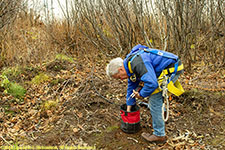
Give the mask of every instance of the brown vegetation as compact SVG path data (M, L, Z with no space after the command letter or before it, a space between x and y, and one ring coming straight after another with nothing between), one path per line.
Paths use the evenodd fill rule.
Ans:
M179 55L185 63L188 70L192 69L191 65L197 61L202 61L206 66L211 64L215 67L224 67L224 61L225 57L224 50L224 25L224 4L220 1L199 1L184 1L178 2L174 1L168 2L164 0L157 1L153 7L150 1L131 1L133 2L99 0L97 5L94 1L76 2L69 4L73 6L71 10L64 10L66 20L58 21L53 18L45 21L33 10L27 11L22 10L18 12L12 12L12 8L18 9L19 3L14 3L10 1L10 8L6 8L2 5L7 1L1 1L1 10L5 17L1 17L1 45L0 49L1 55L1 64L9 65L16 64L22 64L42 62L59 52L68 53L74 53L91 49L99 53L103 53L104 55L113 57L118 56L124 56L135 45L139 43L147 45L153 48L158 48L170 51ZM10 22L7 18L14 19L14 22Z

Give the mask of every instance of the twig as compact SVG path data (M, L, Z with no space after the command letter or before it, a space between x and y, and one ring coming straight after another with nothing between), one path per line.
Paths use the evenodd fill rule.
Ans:
M6 139L5 140L3 136L0 136L8 145L12 146Z
M76 113L74 111L74 107L73 109L73 113L76 118L78 122L79 125L80 121L80 120Z
M71 78L67 80L68 81L63 84L64 85L60 93L60 95L61 95L63 91L69 82L72 81L72 76Z
M94 66L93 65L91 76L91 80L92 78L91 82L94 89L98 96L99 96L105 100L107 102L111 104L115 104L116 103L112 102L99 93L95 86L94 81L93 83L93 78L94 72L93 74L94 70Z
M61 92L60 92L60 96L62 92L68 83L68 82L72 80L72 76L70 79L64 81L60 87L58 87L58 89L54 93L53 96L55 96L58 92L60 88L62 88ZM62 88L63 87L63 88Z
M198 76L190 80L189 81L190 84L191 82L198 79L201 74L206 68L206 66L202 68L202 69L198 75Z
M77 92L78 92L80 88L82 88L84 84L88 82L90 77L86 78L86 80L82 82L79 86L78 88L77 86L77 90L74 90L76 91L69 95L73 97L68 99L62 104L64 105L69 101L73 99L77 96Z
M185 145L187 143L183 141L184 142L180 142L176 144L169 143L167 143L173 147L182 146L180 145Z
M127 139L132 140L137 143L138 143L138 140L135 139L131 137L127 137Z
M74 99L77 93L82 86L83 88L83 85L89 81L90 77L86 78L86 80L82 82L79 86L78 88L77 86L77 90L73 93L70 95L74 97L71 98Z

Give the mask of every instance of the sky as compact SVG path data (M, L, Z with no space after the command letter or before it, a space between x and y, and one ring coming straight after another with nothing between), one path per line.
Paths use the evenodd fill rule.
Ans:
M65 12L66 8L66 2L68 3L68 7L70 7L72 2L72 1L77 2L73 0L26 0L26 1L28 4L28 8L32 8L33 9L38 13L40 13L43 20L45 20L47 12L47 9L51 18L52 14L52 11L55 19L60 19L64 18L63 9ZM154 6L154 0L150 0L148 1L153 3ZM148 3L150 10L150 3L149 3ZM144 6L146 6L145 4Z
M67 1L69 4L71 0L31 0L27 0L28 6L28 8L32 8L34 10L38 13L40 13L43 19L44 19L47 13L47 9L51 17L52 12L54 13L54 17L58 19L64 18L63 17L63 13L61 8L62 8L65 10L66 6L66 1ZM60 6L61 4L61 7Z

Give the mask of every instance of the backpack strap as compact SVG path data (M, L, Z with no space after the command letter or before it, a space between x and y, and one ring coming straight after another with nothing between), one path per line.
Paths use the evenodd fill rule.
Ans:
M135 57L145 52L151 53L157 55L171 59L178 60L178 57L172 54L173 53L166 52L164 53L158 50L154 49L151 49L147 48L149 49L144 48L140 48L133 56L131 56L130 60L128 62L128 68L130 73L133 74L133 71L131 67L131 63ZM176 73L177 72L178 64L176 65L175 63L175 69L176 70L172 71Z
M179 60L178 59L178 57L173 54L168 52L164 52L164 53L159 50L153 49L144 49L145 52L149 52L153 54L157 55L171 59Z

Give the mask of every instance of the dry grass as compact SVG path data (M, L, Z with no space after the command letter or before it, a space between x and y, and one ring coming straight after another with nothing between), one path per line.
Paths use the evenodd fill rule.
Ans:
M61 23L56 21L52 24L47 26L41 21L38 18L34 17L30 14L20 14L19 16L9 28L2 30L1 35L4 35L0 45L1 51L0 50L1 56L0 55L1 61L0 66L12 66L16 64L22 65L26 65L31 63L34 64L41 64L47 60L51 60L57 54L62 52L65 53L71 52L70 54L75 51L78 39L80 39L79 36L81 35L79 30L74 31L71 27L68 32L67 27L64 22Z
M28 15L24 15L26 16L21 16L16 19L14 23L15 24L11 26L9 30L5 30L7 33L2 44L5 47L2 49L2 53L1 56L4 61L4 64L7 65L20 64L35 63L40 62L46 59L47 59L53 50L53 45L49 45L49 35L43 30L46 28L43 23L37 23L39 22L34 23L30 20L30 16Z

